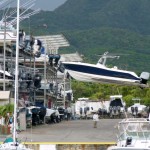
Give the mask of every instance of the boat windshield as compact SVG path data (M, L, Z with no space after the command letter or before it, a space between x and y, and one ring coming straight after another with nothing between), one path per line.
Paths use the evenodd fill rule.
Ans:
M126 122L125 124L125 122L119 125L120 137L122 141L124 138L124 140L128 137L132 137L132 139L150 139L150 123L149 121L146 121L142 122Z
M111 100L110 105L111 106L118 106L123 107L123 104L121 99L119 98L115 98L117 99Z
M101 65L105 66L107 58L117 58L117 59L121 56L112 56L107 54L110 52L105 52L98 61L97 65L98 64L102 64Z
M2 22L0 22L0 30L4 31L6 27L6 31L12 31L16 29L10 24L6 23L6 25Z

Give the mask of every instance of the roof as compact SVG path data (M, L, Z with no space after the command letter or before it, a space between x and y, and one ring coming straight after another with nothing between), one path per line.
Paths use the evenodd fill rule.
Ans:
M83 60L82 56L77 52L76 53L68 54L61 54L61 56L60 61L64 62L65 61L73 62L72 61L78 62L82 62Z
M110 98L122 98L122 95L111 95Z

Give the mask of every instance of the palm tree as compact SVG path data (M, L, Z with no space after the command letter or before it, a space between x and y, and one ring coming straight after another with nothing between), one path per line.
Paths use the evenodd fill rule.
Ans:
M8 113L11 114L13 113L13 106L14 108L13 104L7 104L3 106L0 106L0 117L4 117L5 119L5 124L7 125L9 120Z

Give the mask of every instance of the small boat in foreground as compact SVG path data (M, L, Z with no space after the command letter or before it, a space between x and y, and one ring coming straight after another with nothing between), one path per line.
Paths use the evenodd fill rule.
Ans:
M119 56L112 56L108 55L108 52L105 52L99 60L97 64L93 64L78 62L62 62L63 65L65 69L65 71L69 73L71 77L72 77L77 80L87 82L94 82L107 83L111 83L127 85L138 85L142 87L146 87L148 86L147 82L149 78L150 74L147 72L142 72L140 76L140 78L135 72L123 70L118 69L115 65L113 68L109 68L105 66L107 58L119 58Z
M0 150L32 150L30 148L26 148L26 146L20 143L16 143L14 144L13 140L12 142L8 141L7 143L1 144L0 145Z
M116 146L111 146L106 150L150 150L150 121L146 121L148 120L145 118L126 118L128 119L124 119L120 122L119 123L118 127L119 133L118 137L117 144Z

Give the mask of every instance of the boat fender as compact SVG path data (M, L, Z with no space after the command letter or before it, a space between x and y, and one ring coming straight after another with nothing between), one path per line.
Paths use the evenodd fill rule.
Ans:
M141 83L146 84L149 79L150 75L150 73L148 72L142 72L140 76L141 80Z

